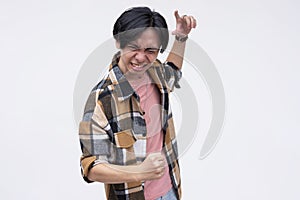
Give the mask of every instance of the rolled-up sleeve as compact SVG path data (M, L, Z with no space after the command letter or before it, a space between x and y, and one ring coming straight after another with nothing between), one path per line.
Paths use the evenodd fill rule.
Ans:
M163 63L163 69L164 77L171 91L175 90L174 89L174 87L179 88L180 88L179 81L181 79L182 75L182 73L174 63L170 62L166 61L168 62Z
M82 153L80 160L81 169L82 175L85 181L89 183L92 182L87 177L90 170L94 165L102 163L108 163L109 150L111 145L108 135L105 129L109 125L102 108L101 109L101 104L97 99L96 91L91 93L86 104L83 119L80 123L79 128L79 136Z

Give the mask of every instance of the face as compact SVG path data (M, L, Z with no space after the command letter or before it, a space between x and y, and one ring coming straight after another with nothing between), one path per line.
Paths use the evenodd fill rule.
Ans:
M158 35L154 29L148 28L135 40L128 43L121 51L121 56L118 64L122 72L128 76L133 77L131 78L137 77L142 75L150 68L152 63L156 60L159 51L160 43Z

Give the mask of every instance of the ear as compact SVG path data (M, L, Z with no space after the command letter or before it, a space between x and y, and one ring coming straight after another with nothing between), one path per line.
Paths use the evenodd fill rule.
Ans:
M120 49L120 42L116 40L115 43L116 48L119 49Z

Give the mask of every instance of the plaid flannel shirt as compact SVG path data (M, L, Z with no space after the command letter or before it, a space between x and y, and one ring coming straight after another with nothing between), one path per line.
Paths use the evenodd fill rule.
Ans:
M82 152L81 160L81 168L84 181L91 182L87 177L90 169L94 166L101 163L109 163L119 165L131 165L140 163L146 158L146 125L142 110L140 106L140 98L128 82L118 66L118 58L115 54L115 58L109 68L109 73L107 77L101 81L94 87L89 96L84 111L84 115L79 127L79 135ZM181 187L180 172L178 160L178 152L173 121L172 114L169 102L169 94L175 87L179 87L178 82L181 77L181 71L171 62L162 63L158 60L147 70L160 92L161 100L161 104L162 125L164 137L163 142L163 149L168 165L172 184L179 200L181 197ZM121 199L140 200L144 199L143 182L130 182L132 183L110 184L105 184L106 195L108 200L117 200Z

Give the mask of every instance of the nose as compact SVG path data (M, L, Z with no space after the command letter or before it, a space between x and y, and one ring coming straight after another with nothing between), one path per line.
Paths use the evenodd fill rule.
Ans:
M142 50L138 50L140 51L137 51L135 55L135 59L140 63L144 62L148 59L146 53Z

